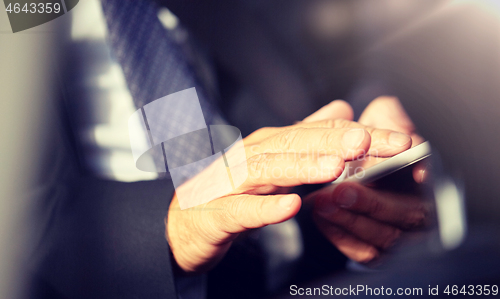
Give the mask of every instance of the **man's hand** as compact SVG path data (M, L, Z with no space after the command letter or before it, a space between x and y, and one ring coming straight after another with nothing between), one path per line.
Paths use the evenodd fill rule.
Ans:
M389 248L399 237L403 231L423 227L428 221L432 207L429 203L415 195L405 195L374 189L351 183L346 183L336 186L328 186L308 196L308 200L314 200L314 218L319 228L329 241L348 257L359 262L368 262L378 257L380 253ZM397 99L393 97L379 97L370 103L359 119L359 123L373 127L396 130L412 136L414 146L424 140L416 134L414 126ZM383 160L379 157L366 157L359 161L350 162L350 170L360 166L366 168ZM416 182L420 183L425 180L425 164L419 164L413 170L413 176Z
M404 231L413 230L425 226L429 221L429 215L432 210L431 204L422 200L419 196L403 195L377 190L353 183L346 183L336 186L332 185L310 195L314 200L314 214L317 225L330 242L336 246L340 251L353 260L364 263L371 261L379 256L381 252L392 246Z
M170 206L166 228L166 235L176 262L183 271L190 273L206 271L215 265L225 254L238 234L247 230L285 221L293 217L300 210L301 200L297 194L287 194L291 187L303 184L325 183L335 180L344 170L344 162L374 152L387 157L401 152L411 147L411 138L407 135L388 130L371 128L342 118L352 119L352 111L349 105L341 101L335 101L318 111L303 122L288 127L260 129L244 139L245 151L248 158L244 167L248 167L248 179L233 192L202 205L190 209L180 210L178 200L174 197ZM199 180L204 181L212 179L202 172L180 187L193 185ZM335 119L315 121L322 113L334 117Z

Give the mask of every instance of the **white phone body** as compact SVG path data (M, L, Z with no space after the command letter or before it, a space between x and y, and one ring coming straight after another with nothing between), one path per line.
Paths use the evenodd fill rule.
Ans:
M347 177L347 167L339 178L332 182L332 184L338 184L344 182L354 182L362 184L368 184L397 171L420 161L430 156L431 154L431 148L430 143L427 141L418 145L392 157L388 159L376 164L373 166L358 172L348 177Z

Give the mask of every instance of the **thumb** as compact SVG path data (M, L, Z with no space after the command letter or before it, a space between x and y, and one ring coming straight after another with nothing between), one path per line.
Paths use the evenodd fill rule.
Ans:
M220 213L214 220L216 221L215 225L225 232L232 234L239 233L250 229L263 227L267 225L279 223L287 220L295 216L300 209L301 204L301 200L299 196L295 194L266 195L267 196L243 194L221 198L216 201L222 209L217 211Z

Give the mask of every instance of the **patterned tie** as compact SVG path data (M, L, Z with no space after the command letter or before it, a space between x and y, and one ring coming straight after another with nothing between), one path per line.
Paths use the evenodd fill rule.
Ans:
M163 26L158 18L158 5L153 1L121 0L102 0L103 10L108 24L109 36L113 54L121 65L130 91L132 95L135 105L139 108L153 101L176 92L195 87L205 120L207 125L225 123L208 94L204 85L196 76L195 69L190 64L181 44L177 43ZM207 156L206 149L206 139L193 133L188 142L177 143L175 148L164 148L172 155L176 156L186 164L192 161L203 159ZM168 125L161 126L164 135L169 135L168 130L183 125L189 118L182 104L178 104L164 108L169 111L155 111L155 115L168 115ZM153 157L158 170L165 169L166 164L161 150L154 150Z

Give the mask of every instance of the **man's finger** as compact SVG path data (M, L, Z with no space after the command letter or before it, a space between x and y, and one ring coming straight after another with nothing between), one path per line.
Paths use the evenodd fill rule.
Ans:
M371 261L379 256L379 251L373 246L355 237L348 232L332 224L326 225L320 222L323 220L319 220L317 223L323 233L328 240L340 251L349 258L355 261L362 263L366 263Z
M309 121L305 121L298 122L292 125L281 127L264 127L257 130L251 134L247 138L246 136L246 141L250 143L259 142L267 138L286 131L301 128L342 128L346 127L346 123L342 122L345 120L335 119L318 119L320 120ZM347 122L351 123L352 127L358 128L363 127L358 124L354 122Z
M346 102L342 100L335 100L324 106L303 120L304 123L316 122L317 121L329 119L337 119L339 118L349 120L353 120L353 116L354 114L351 106Z
M410 148L412 144L412 140L410 136L406 134L386 129L380 129L360 124L360 123L340 119L335 121L335 128L361 128L367 131L371 136L371 144L368 155L380 157L390 157L403 151Z
M206 215L211 222L206 225L212 225L227 233L232 234L240 233L249 229L258 228L268 225L283 222L293 217L299 210L301 205L301 201L299 196L295 194L275 195L260 196L255 195L242 194L224 197L212 202L214 203L210 205L211 208Z
M425 182L429 180L429 178L431 170L431 163L428 161L423 160L415 165L415 166L412 170L412 174L415 181L416 182L420 184Z
M263 141L258 148L258 152L274 152L293 151L297 152L304 151L322 151L326 154L334 154L349 160L354 159L366 154L378 156L391 156L399 153L411 147L411 140L410 136L400 133L388 130L375 129L361 126L354 123L341 120L336 120L334 129L324 128L303 128L301 127L282 131L275 135L269 137ZM337 128L345 124L348 127Z
M276 187L291 187L306 184L319 184L333 181L342 174L344 167L344 160L340 157L329 155L320 155L304 153L300 154L294 153L284 153L280 154L268 153L254 155L244 163L240 164L234 169L234 173L241 171L248 170L248 177L242 185L236 189L236 193L245 193L250 190L255 193L260 194L264 194L275 193Z
M326 221L336 225L346 231L351 233L362 241L382 249L387 249L393 245L400 236L402 232L400 229L369 218L363 215L353 213L347 210L332 205L327 202L319 201L315 205L315 214Z
M367 127L358 123L342 119L329 119L312 122L301 122L290 126L278 128L269 127L260 129L250 135L246 139L247 144L263 142L257 148L258 153L270 152L297 151L325 151L330 154L335 151L340 155L350 160L356 158L361 155L367 154L372 156L389 157L399 153L411 147L412 141L410 136L390 130L378 129ZM257 153L253 148L252 154ZM350 133L344 136L348 132Z
M345 159L351 160L363 155L368 151L371 141L371 137L364 129L358 128L331 129L327 128L298 128L296 129L283 131L262 141L259 147L260 152L278 153L287 152L294 152L298 153L305 152L318 152L322 154L339 156Z
M431 204L415 196L398 194L372 189L358 184L346 182L337 186L331 186L319 191L315 194L316 200L328 200L332 204L351 211L357 213L366 215L371 218L394 225L404 229L408 229L420 227L428 223L430 218L431 208Z

